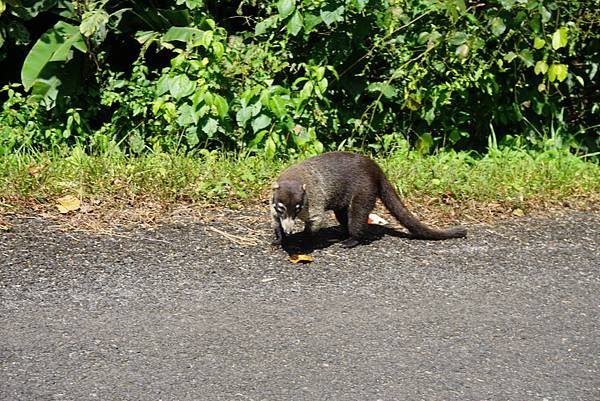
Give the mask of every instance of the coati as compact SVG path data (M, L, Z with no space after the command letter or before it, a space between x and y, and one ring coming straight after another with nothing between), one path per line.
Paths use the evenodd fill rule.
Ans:
M340 224L347 229L349 237L340 244L344 247L353 247L360 243L368 224L368 215L374 207L378 196L398 221L409 230L413 237L421 239L439 240L466 236L466 230L461 227L439 230L428 227L409 212L379 166L369 158L355 153L345 152L331 152L312 157L283 171L272 187L272 200L271 211L275 236L273 245L279 245L292 233L295 219L299 219L305 223L304 233L308 240L313 232L319 229L325 217L325 211L332 210Z

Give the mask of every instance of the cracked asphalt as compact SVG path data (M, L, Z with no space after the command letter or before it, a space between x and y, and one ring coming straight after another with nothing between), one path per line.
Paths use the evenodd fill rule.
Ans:
M541 400L600 400L600 214L569 211L558 217L528 217L487 225L470 225L468 238L444 241L419 241L377 229L371 242L347 251L329 240L327 229L310 265L292 265L283 251L269 247L268 217L258 224L233 219L228 223L185 223L117 231L110 235L62 230L51 221L33 217L11 217L12 231L0 234L0 400Z

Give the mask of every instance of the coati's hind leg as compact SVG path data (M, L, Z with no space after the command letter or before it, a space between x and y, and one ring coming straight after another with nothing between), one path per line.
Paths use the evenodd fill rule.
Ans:
M342 208L344 209L340 209L334 210L335 217L342 227L346 230L348 229L348 208Z
M368 216L372 209L374 208L376 200L375 191L367 191L355 195L352 200L349 208L347 217L349 238L341 242L341 246L348 248L353 247L359 244L368 226Z

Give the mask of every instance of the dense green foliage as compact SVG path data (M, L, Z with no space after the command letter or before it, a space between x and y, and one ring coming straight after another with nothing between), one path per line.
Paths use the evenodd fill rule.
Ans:
M46 0L0 0L0 65L3 108L0 112L0 155L19 149L50 149L77 144L90 152L103 152L117 146L135 154L152 150L187 151L206 148L264 150L268 156L289 152L313 153L340 147L365 147L392 151L403 140L424 152L441 147L484 149L490 137L520 145L569 148L586 154L599 150L600 99L598 65L600 58L600 1L534 0L499 0L484 2L457 0L240 0L233 2L202 0L179 0L171 2L96 0L80 1Z

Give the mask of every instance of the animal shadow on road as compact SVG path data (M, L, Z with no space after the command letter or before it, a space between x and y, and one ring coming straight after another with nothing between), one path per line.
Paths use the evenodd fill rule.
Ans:
M296 233L289 236L283 248L289 255L298 254L309 254L316 250L322 250L334 246L340 242L348 238L347 232L340 226L333 226L324 228L313 234L311 238L307 239L302 232ZM368 230L358 246L367 245L382 238L387 235L388 236L409 239L413 238L410 234L393 228L376 225L369 225Z

